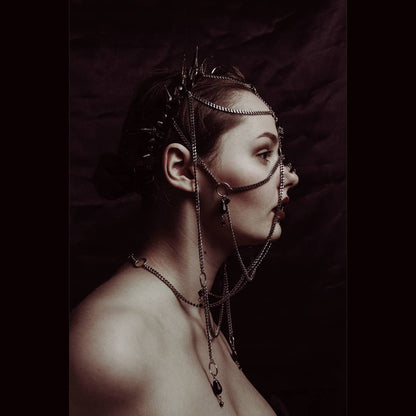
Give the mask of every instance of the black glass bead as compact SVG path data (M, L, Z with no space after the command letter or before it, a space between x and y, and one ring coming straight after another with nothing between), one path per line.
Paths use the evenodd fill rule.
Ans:
M224 406L224 402L222 400L219 402L219 406L222 408Z
M222 387L220 383L216 378L213 382L212 386L214 394L216 395L220 395L222 392Z
M224 197L221 199L220 210L222 214L225 214L227 211L227 206L230 201L230 199L226 197Z
M198 292L198 296L201 297L202 297L204 293L203 289L200 289Z

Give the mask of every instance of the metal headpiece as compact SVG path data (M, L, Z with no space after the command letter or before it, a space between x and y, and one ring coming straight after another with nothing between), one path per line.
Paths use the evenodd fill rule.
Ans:
M167 135L167 131L173 127L178 134L184 144L190 149L191 140L186 137L180 128L175 118L178 108L182 103L190 98L212 109L233 115L246 116L271 115L274 119L278 127L279 137L283 137L283 128L279 125L279 121L277 116L271 107L259 94L253 85L231 77L223 75L217 75L218 67L213 68L209 73L207 69L207 58L204 59L201 65L199 63L199 49L197 45L196 48L193 63L188 69L186 54L183 58L181 71L180 82L169 90L165 84L165 106L160 118L156 122L153 126L138 129L148 136L145 147L145 153L139 156L133 172L144 171L149 172L148 176L147 183L151 183L154 178L150 173L156 159L154 155L163 145ZM246 109L231 107L226 107L210 101L198 95L193 92L194 88L198 81L203 78L223 80L227 80L244 87L252 92L267 106L268 110L260 110ZM205 164L200 159L198 155L198 163L207 171Z

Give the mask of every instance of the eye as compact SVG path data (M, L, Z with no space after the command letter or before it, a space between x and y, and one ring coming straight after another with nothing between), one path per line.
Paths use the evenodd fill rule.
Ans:
M264 151L257 154L256 156L266 161L270 161L269 160L273 152L270 150L266 151Z

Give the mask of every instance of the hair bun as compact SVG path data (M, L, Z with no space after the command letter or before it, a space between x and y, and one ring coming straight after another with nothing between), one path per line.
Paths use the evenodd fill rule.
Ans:
M106 199L116 199L124 195L135 192L135 182L132 170L125 164L120 156L116 154L103 154L100 159L93 177L93 181L99 194Z

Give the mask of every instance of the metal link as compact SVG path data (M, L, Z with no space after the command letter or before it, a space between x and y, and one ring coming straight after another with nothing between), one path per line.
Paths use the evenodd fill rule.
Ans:
M218 375L218 368L214 360L212 358L209 363L209 371L212 376L215 377ZM214 374L212 366L214 366L215 370L215 372Z
M198 304L190 301L183 296L174 286L173 284L168 281L165 277L161 275L158 271L144 263L142 267L154 275L170 288L177 298L190 305L196 307L202 307L202 306L199 302Z
M201 272L199 278L201 286L202 287L206 288L207 286L207 278L205 272Z
M134 267L139 268L143 267L146 263L146 258L142 258L138 259L133 255L135 254L130 254L129 256L129 260L133 265Z
M224 182L217 184L216 191L217 194L221 197L225 197L227 196L229 191L232 189L228 183ZM220 192L219 190L221 187L223 188L225 193Z

